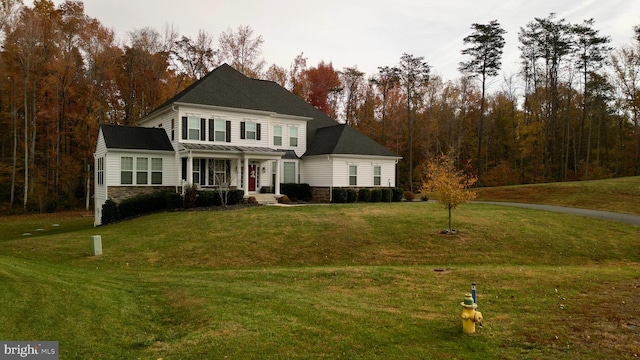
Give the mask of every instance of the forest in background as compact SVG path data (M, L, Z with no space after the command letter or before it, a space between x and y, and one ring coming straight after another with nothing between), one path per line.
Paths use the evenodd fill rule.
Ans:
M335 70L331 62L308 64L302 52L287 65L268 64L262 56L263 37L244 24L215 36L202 29L194 38L181 35L170 26L160 29L146 27L127 33L125 41L118 41L113 30L85 14L82 1L67 1L57 6L49 0L35 0L31 8L16 0L0 1L0 186L0 213L90 208L93 188L93 155L99 125L107 122L133 126L137 120L224 62L248 76L274 81L339 121L348 123L404 158L399 162L397 184L406 190L418 191L427 162L442 154L452 155L458 167L476 175L480 186L490 186L606 178L640 175L640 26L629 30L633 42L616 49L609 46L610 38L599 31L593 18L574 25L551 14L522 25L518 33L521 65L519 75L500 79L503 33L497 20L486 24L472 24L460 50L460 77L447 80L433 74L427 55L399 54L398 64L381 64L376 74L366 75L355 66ZM487 92L487 84L499 78L503 84L499 90Z

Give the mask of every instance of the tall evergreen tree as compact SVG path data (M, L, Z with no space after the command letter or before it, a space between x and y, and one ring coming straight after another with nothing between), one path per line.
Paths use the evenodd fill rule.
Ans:
M459 71L471 76L480 78L482 91L479 117L478 123L477 174L480 180L482 167L481 156L483 134L484 133L483 124L485 109L486 88L488 77L496 77L501 67L501 59L505 42L504 37L505 32L496 19L486 24L473 23L471 28L474 32L463 39L464 44L469 46L461 51L462 55L467 55L471 57L470 61L460 63Z

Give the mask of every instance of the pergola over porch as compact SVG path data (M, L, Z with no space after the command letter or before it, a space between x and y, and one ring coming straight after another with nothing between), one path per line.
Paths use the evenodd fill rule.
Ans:
M274 190L277 197L281 194L279 185L282 177L280 164L283 157L287 152L285 151L262 147L257 147L188 143L182 143L178 152L179 157L186 160L181 162L183 168L181 172L183 184L194 184L194 159L205 160L203 163L208 167L210 163L206 160L225 160L229 161L228 175L232 180L230 185L244 190L244 196L248 197L252 192L259 192L256 182L257 177L263 179L260 184L269 183ZM264 181L268 178L265 171L272 162L276 162L274 180ZM208 176L209 168L200 169L204 177ZM201 176L199 184L206 183ZM250 189L253 183L254 188Z

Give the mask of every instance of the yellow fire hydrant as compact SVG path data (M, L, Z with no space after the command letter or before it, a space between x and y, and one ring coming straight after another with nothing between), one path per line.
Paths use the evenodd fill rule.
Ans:
M472 295L470 293L466 293L464 301L460 304L463 308L462 313L462 318L463 332L467 334L475 333L475 323L481 323L483 318L481 312L476 311L477 306L474 302Z

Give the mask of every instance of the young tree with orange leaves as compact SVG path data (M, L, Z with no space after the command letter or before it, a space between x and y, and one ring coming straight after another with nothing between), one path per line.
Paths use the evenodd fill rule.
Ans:
M428 162L423 173L423 191L434 192L440 204L448 210L448 228L445 233L451 234L456 232L452 227L452 218L451 211L460 205L476 198L476 193L468 189L476 183L477 179L476 175L469 175L460 170L456 169L453 157L450 155L442 155Z

